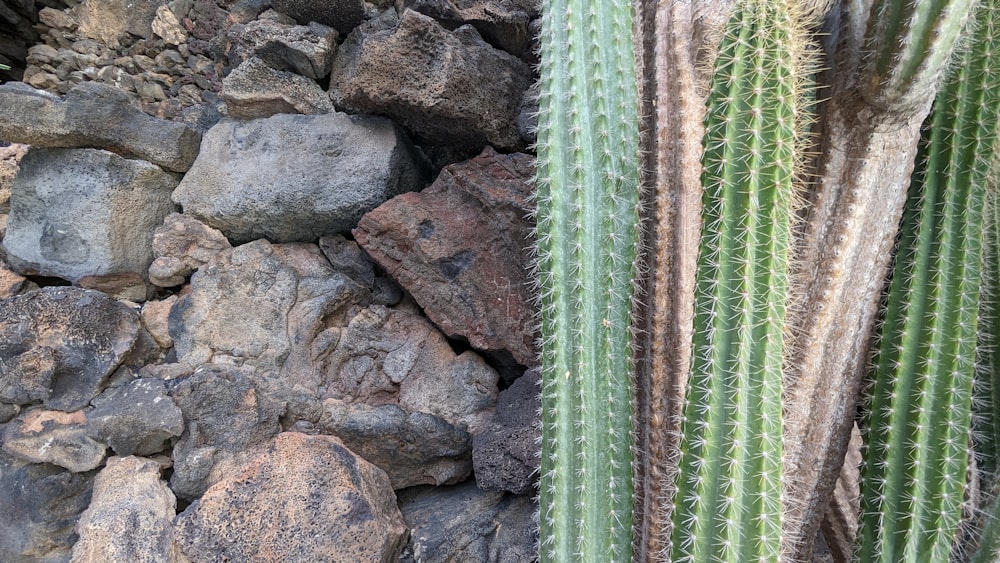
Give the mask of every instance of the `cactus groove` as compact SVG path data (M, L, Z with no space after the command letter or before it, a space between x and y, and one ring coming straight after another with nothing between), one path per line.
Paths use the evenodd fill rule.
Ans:
M805 124L804 36L790 2L766 0L738 0L726 26L709 95L703 163L704 217L696 283L693 356L681 428L681 449L673 512L672 561L777 561L781 550L782 506L782 366L793 199Z
M996 39L997 11L992 0L979 9L970 44L954 63L955 70L939 91L921 142L917 166L904 212L897 253L880 333L869 403L863 427L865 439L859 554L863 560L899 561L948 561L960 522L968 467L971 409L979 317L982 244L986 180L995 144L1000 93Z
M542 332L542 451L540 485L540 555L543 561L630 561L633 500L630 311L636 267L639 216L637 79L634 60L632 4L627 0L546 0L543 4L540 58L540 92L537 146L537 240Z

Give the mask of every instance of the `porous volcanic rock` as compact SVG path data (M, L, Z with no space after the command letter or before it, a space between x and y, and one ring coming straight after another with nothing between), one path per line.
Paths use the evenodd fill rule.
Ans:
M508 351L519 364L529 365L535 362L534 335L535 316L528 276L534 225L527 216L533 210L531 181L534 171L532 157L524 154L500 155L488 146L480 155L469 161L446 167L431 186L421 192L404 194L393 199L364 216L353 233L359 245L413 296L431 320L450 337L467 340L475 349L492 352Z
M227 35L233 47L229 60L241 63L251 58L258 58L274 69L291 71L308 78L321 79L329 74L336 51L337 34L335 30L314 21L306 26L293 26L267 20L258 20L242 25L233 25L227 30Z
M531 492L538 474L541 430L537 414L541 411L540 388L540 369L534 368L528 370L507 389L500 392L495 416L473 440L473 458L476 480L479 487L488 491L508 491L518 495Z
M12 190L10 216L2 245L12 268L19 273L60 277L75 282L88 277L134 273L140 286L153 257L151 245L154 230L174 208L169 196L179 180L173 175L148 162L126 159L107 151L92 149L33 149L20 161L20 169ZM117 285L135 285L127 279L119 278Z
M92 401L94 409L87 414L87 431L89 435L111 447L118 456L138 455L143 456L161 452L169 439L180 436L184 429L184 422L181 411L167 393L165 383L156 379L137 379L120 386L106 390Z
M316 22L336 29L341 35L345 35L361 23L367 17L378 8L384 8L392 5L392 0L272 0L272 5L278 12L289 15L301 24Z
M149 278L151 283L163 287L171 287L183 284L187 276L207 262L219 252L233 247L220 231L211 228L190 216L177 213L172 213L164 218L163 224L154 231L152 245L154 259L149 268Z
M350 451L335 437L286 432L277 436L266 450L248 462L240 473L217 483L177 517L175 531L179 546L185 555L193 560L253 560L319 561L353 563L358 561L391 562L396 560L406 540L407 529L397 507L394 493L384 472Z
M411 9L429 16L453 28L465 24L472 24L487 42L518 57L529 55L531 40L529 29L530 20L540 15L540 4L532 0L412 0L406 4Z
M24 411L13 421L7 424L2 436L4 451L25 461L36 463L48 463L65 468L72 472L77 473L89 471L101 464L105 457L106 446L88 437L86 433L87 418L83 410L70 413L33 408Z
M406 9L400 17L392 9L362 25L349 35L339 49L331 73L330 94L336 106L354 112L372 113L389 116L415 134L421 142L468 147L477 150L486 144L509 149L517 147L520 141L515 122L522 95L532 81L530 67L515 56L490 46L470 24L450 31L428 16Z
M174 192L173 199L189 214L224 233L234 244L265 238L273 242L314 241L321 236L350 230L362 215L395 195L424 187L424 170L421 159L404 135L389 120L368 116L331 113L322 115L279 114L268 118L243 122L230 119L219 122L205 136L198 159Z
M109 376L133 348L139 333L139 319L135 311L97 291L67 287L51 287L0 300L0 363L7 367L0 373L0 402L23 405L40 400L49 408L70 412L86 406L102 389Z
M114 87L96 82L87 82L75 86L67 93L64 99L21 83L0 84L0 139L39 147L60 148L93 147L148 161L170 171L183 172L190 168L198 152L201 135L181 123L156 119L134 107L128 94Z
M314 80L295 73L274 69L259 58L252 57L242 63L223 80L222 96L226 103L229 116L241 119L252 119L263 118L282 113L323 114L333 111L333 104L323 90Z

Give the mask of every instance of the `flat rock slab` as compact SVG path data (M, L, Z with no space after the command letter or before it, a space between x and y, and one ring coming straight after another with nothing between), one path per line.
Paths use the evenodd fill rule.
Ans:
M60 148L90 147L106 149L116 153L148 161L170 171L183 172L190 168L196 157L201 139L200 134L179 122L159 120L144 113L133 105L128 95L119 89L96 82L86 82L73 87L63 99L44 91L35 89L23 83L8 83L0 85L0 139L40 147Z
M324 115L281 115L245 122L227 119L214 126L205 136L198 159L174 192L173 199L188 214L221 231L235 244L262 238L275 242L314 241L324 235L349 231L363 215L395 195L423 187L425 179L422 161L408 140L388 119L331 112Z
M130 456L109 458L103 470L95 476L91 504L82 514L76 528L79 538L72 550L72 563L99 563L109 561L153 561L167 563L179 563L183 561L173 541L173 519L176 514L176 499L160 476L161 469L158 463L149 459Z
M531 258L528 250L533 244L533 224L527 217L533 208L531 183L534 173L534 160L526 154L501 155L488 147L477 158L445 168L431 186L421 192L401 195L365 215L353 232L358 244L414 297L431 320L449 337L467 340L475 349L492 352L508 351L521 365L532 365L536 359L534 326L536 317L528 277Z
M516 57L489 45L470 24L450 31L428 16L406 9L399 17L393 9L359 27L349 35L340 47L331 72L331 97L338 108L389 116L415 134L421 142L468 147L476 150L486 144L504 148L515 148L520 141L515 122L523 93L531 83L531 72L528 65Z
M0 301L0 402L23 405L40 400L49 408L70 412L84 407L100 393L108 377L117 367L136 342L139 331L138 313L98 291L67 287L50 287Z
M175 531L181 551L193 561L319 561L354 563L360 561L395 562L406 540L408 530L398 510L394 493L384 472L350 451L335 437L288 432L279 435L265 452L252 459L238 475L219 482L177 517Z
M87 277L135 273L140 284L153 258L151 245L154 231L175 208L169 197L179 181L177 176L147 162L126 159L107 151L92 149L32 149L22 160L11 193L11 211L3 244L10 266L19 273L60 277L75 282Z

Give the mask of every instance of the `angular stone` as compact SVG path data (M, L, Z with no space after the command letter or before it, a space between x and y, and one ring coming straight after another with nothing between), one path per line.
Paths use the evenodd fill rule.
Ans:
M143 456L157 453L165 449L167 440L181 435L184 429L184 422L181 411L167 393L164 382L156 379L137 379L121 386L106 390L92 401L94 408L87 416L87 434L108 445L120 456L139 455Z
M86 472L95 468L104 461L106 447L86 435L87 416L81 411L70 413L33 408L23 412L13 421L7 425L3 433L3 451L30 463L48 463L62 467L74 473Z
M351 452L336 438L328 436L308 436L298 433L284 433L275 438L268 450L251 460L237 476L217 483L177 518L175 532L184 555L194 560L280 560L345 562L370 561L387 562L396 560L406 540L407 528L396 506L395 495L384 472Z
M207 262L218 252L232 247L228 240L219 230L210 228L191 216L173 213L165 217L163 225L155 230L152 242L154 260L149 269L149 282L162 287L173 287L183 284L187 276Z
M407 7L413 10L429 16L451 28L466 24L472 24L487 42L517 57L523 57L529 53L531 38L528 27L530 19L539 15L537 9L533 12L524 5L530 3L516 0L413 0Z
M41 400L49 408L70 412L84 407L101 391L106 380L131 350L137 339L139 331L138 315L132 309L96 291L67 287L49 287L0 301L0 401L19 405Z
M531 261L529 249L533 243L533 223L527 217L533 209L531 181L534 175L533 158L524 154L500 155L488 146L479 156L469 161L446 167L430 187L418 193L403 194L365 215L353 233L360 246L413 296L431 320L450 337L467 340L475 349L491 352L508 351L519 364L530 365L536 361L534 326L536 315L528 277Z
M143 305L140 315L143 327L147 330L161 348L168 349L173 346L173 341L169 334L169 314L172 307L177 301L177 295L171 295L162 300L148 301Z
M424 171L420 158L404 135L388 120L375 117L332 113L312 116L284 114L247 122L224 119L206 134L198 159L174 192L173 199L189 214L222 231L229 239L240 243L262 238L277 242L314 241L323 235L349 231L362 215L395 195L423 187Z
M170 200L171 191L177 184L176 177L147 162L126 159L107 151L90 149L32 149L21 161L11 198L11 210L3 246L10 264L18 273L54 276L76 282L85 277L133 273L143 277L153 259L151 244L154 230L174 208Z
M151 24L151 31L169 45L181 45L187 41L187 34L177 17L167 6L159 6L156 11L156 15Z
M95 82L86 82L74 86L63 99L20 83L0 84L0 139L40 147L92 147L106 149L116 153L149 161L170 171L183 172L189 169L197 156L200 142L200 134L181 123L161 120L147 115L132 105L130 96L115 87Z
M279 404L262 395L251 379L236 368L204 366L190 375L172 383L171 395L183 414L187 427L173 451L174 472L170 482L171 488L178 497L188 500L197 499L211 486L222 479L228 477L254 453L281 431L278 421L281 409Z
M517 494L529 493L533 488L539 471L541 430L537 414L541 411L540 390L540 370L535 368L528 370L506 390L500 392L495 416L473 440L473 458L476 481L479 487L488 491L507 491Z
M235 50L230 54L231 61L234 57L238 63L253 58L259 58L276 70L288 70L309 78L320 79L329 74L336 51L337 34L334 29L314 22L306 26L294 26L266 20L257 20L244 25L232 25L226 33Z
M444 337L421 316L374 305L359 312L345 329L339 329L335 347L317 357L325 375L322 396L353 402L361 402L373 405L397 404L408 412L425 412L440 417L459 428L475 433L492 414L497 395L497 374L478 355L469 351L456 355Z
M456 483L468 477L472 469L471 458L472 436L435 416L424 413L407 413L395 405L371 406L358 403L347 403L334 399L328 399L323 402L322 414L316 425L321 432L334 435L341 439L347 447L386 472L395 490L417 485L440 485Z
M27 287L27 279L17 274L9 269L6 264L0 261L0 299L4 299L17 294Z
M173 542L173 519L176 514L176 499L160 477L161 468L156 461L137 457L115 457L108 459L106 467L95 477L90 505L82 514L76 527L79 538L72 550L72 563L102 563L108 561L153 561L167 563L186 563Z
M26 463L0 451L0 515L0 561L12 563L64 563L70 559L70 551L77 538L74 528L80 516L90 502L94 472L72 473L51 464Z
M254 119L267 117L282 113L296 113L310 115L330 113L334 110L333 105L328 96L314 80L294 73L273 69L266 62L254 57L243 62L223 80L222 96L226 103L229 116L241 119Z
M79 33L84 36L101 42L114 49L119 48L119 42L125 38L127 32L147 39L152 36L151 24L155 17L157 8L161 5L166 4L168 0L84 0L74 9L79 23Z
M273 245L263 239L220 253L192 276L189 293L182 295L171 311L169 325L179 362L192 366L209 362L242 365L254 372L258 382L264 384L273 379L274 393L302 392L316 396L323 374L315 359L326 344L324 333L328 328L346 326L349 319L370 302L371 290L332 268L316 246L301 243Z
M534 516L538 506L528 497L515 497L501 493L481 491L472 481L449 487L416 487L400 493L399 504L404 518L411 529L411 538L408 547L414 558L402 558L403 563L443 563L455 561L471 561L515 563L537 560L537 527Z
M531 81L531 71L526 63L487 44L473 27L467 25L450 32L428 16L407 9L398 17L393 9L364 24L349 35L340 47L331 72L331 97L337 107L351 111L387 115L414 133L421 141L433 144L454 145L477 149L487 144L507 149L518 147L519 137L515 123L521 96Z
M369 15L365 0L273 0L272 5L274 9L293 18L301 24L316 22L336 29L341 35L345 35L362 22ZM383 0L380 4L389 4Z

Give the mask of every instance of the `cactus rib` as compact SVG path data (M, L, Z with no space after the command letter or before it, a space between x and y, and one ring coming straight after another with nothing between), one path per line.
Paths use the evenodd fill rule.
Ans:
M632 464L630 311L638 241L638 107L632 31L632 7L629 1L545 0L542 14L539 119L537 142L537 230L542 332L542 454L540 484L540 554L543 561L626 561L630 559L633 500Z

